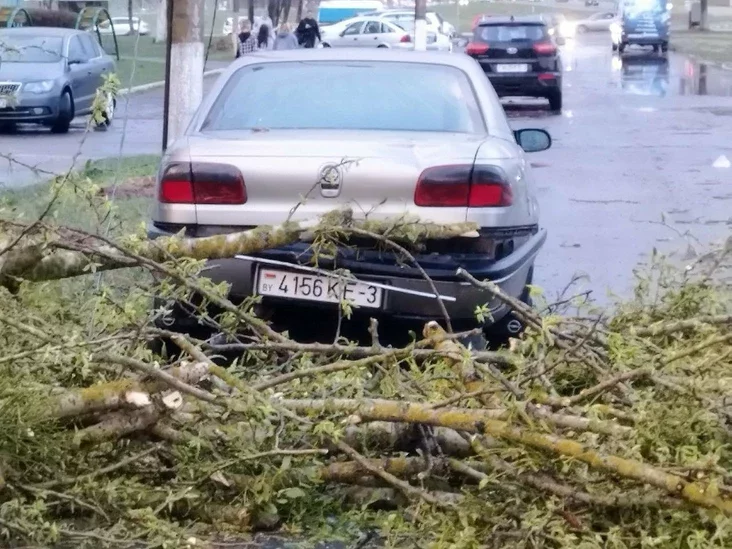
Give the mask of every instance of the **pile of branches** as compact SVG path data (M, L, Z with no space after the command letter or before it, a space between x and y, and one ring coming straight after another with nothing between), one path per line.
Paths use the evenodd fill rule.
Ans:
M65 540L74 546L192 546L214 544L259 530L276 529L311 539L342 536L354 542L375 531L386 545L428 547L730 547L732 531L732 291L717 275L732 252L730 244L679 270L655 260L640 281L636 299L618 305L611 314L593 310L561 315L555 306L533 308L506 295L491 283L462 276L485 289L486 301L502 300L529 328L506 348L494 351L463 346L465 334L451 333L433 321L406 348L385 347L373 321L369 346L340 339L331 344L297 343L255 315L257 299L236 305L227 298L227 289L199 276L207 258L226 258L305 240L320 254L329 254L351 236L372 236L406 261L422 240L473 235L471 224L441 226L415 221L355 221L348 211L336 211L316 220L193 240L182 235L150 242L139 235L115 241L44 223L1 222L0 236L0 533L7 543L47 544ZM201 323L216 327L217 338L204 339L159 328L165 308L151 309L152 298L168 303L195 303ZM174 342L179 352L172 356L152 351L161 337Z

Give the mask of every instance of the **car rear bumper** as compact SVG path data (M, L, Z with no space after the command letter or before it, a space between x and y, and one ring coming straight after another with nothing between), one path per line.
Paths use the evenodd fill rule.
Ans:
M435 297L420 296L396 291L400 289L434 295L428 281L421 277L398 276L398 268L393 274L385 273L383 267L360 261L339 261L339 267L347 269L358 279L365 282L379 282L395 290L387 290L381 309L363 309L362 312L374 316L386 316L391 318L422 321L443 318L442 308ZM481 280L488 279L497 284L505 294L518 298L522 294L535 259L546 239L546 230L540 229L509 255L497 261L486 261L478 268L471 268L471 274ZM441 277L432 280L437 291L441 296L456 298L453 300L441 300L451 320L476 322L475 317L476 307L487 305L493 321L500 320L508 311L502 303L485 290L476 287L458 277L453 270L450 278ZM208 263L204 275L216 283L227 282L230 286L230 297L236 301L256 294L256 278L259 266L268 266L265 260L272 256L279 261L292 254L291 263L295 263L298 255L291 252L274 250L274 254L256 258L215 260ZM335 304L307 302L279 298L265 297L262 304L282 304L335 309ZM151 225L148 234L152 238L170 235Z
M561 89L561 73L553 72L546 72L542 73L530 73L518 75L513 74L507 75L487 73L489 79L499 97L515 96L545 97L557 90Z
M636 45L658 45L668 43L668 36L650 36L627 34L620 37L616 37L613 39L616 43L620 42L620 43Z

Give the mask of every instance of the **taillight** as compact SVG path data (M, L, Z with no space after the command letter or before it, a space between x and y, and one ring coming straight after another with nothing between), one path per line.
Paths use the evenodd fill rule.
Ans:
M225 164L198 162L192 163L172 163L164 168L159 187L159 200L164 203L203 204L244 204L247 200L245 183L241 173L236 167Z
M511 206L513 199L512 190L503 171L499 167L480 165L474 166L465 164L432 167L423 171L418 180L414 198L415 205L425 207L496 207Z
M469 55L481 55L486 53L489 49L488 44L471 42L467 46L465 51Z
M408 34L406 34L402 36L400 40L401 43L411 43L411 36Z
M534 52L539 55L552 55L556 53L556 47L553 43L549 42L540 42L534 44L533 47Z

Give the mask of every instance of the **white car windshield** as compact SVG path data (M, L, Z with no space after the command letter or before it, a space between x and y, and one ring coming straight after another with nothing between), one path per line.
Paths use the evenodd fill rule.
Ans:
M416 63L315 61L311 62L286 62L242 67L228 81L203 122L202 131L269 129L328 129L480 133L486 130L474 93L467 76L455 67ZM430 86L415 86L414 82L429 82Z
M51 63L61 61L63 40L59 37L37 36L23 36L6 34L0 33L0 61L10 63Z

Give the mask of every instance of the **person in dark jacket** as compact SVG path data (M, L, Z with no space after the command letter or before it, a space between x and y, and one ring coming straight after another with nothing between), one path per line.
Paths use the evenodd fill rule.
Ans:
M314 48L316 44L316 40L321 42L321 36L318 23L309 13L300 22L295 32L298 38L299 43L305 48Z

